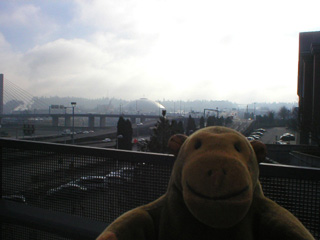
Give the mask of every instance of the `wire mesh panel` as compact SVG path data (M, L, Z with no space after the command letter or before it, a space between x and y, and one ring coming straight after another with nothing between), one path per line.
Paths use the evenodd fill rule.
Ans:
M305 169L306 171L302 171L303 169L289 169L291 173L285 172L279 167L277 167L272 171L277 171L277 173L268 174L263 171L261 172L260 180L265 196L271 199L288 210L300 220L316 239L320 239L320 169ZM286 171L287 169L282 169Z
M22 226L13 224L3 223L2 226L2 237L1 239L15 240L16 239L28 239L33 240L37 239L56 240L68 240L68 238L66 238L50 233Z
M2 194L3 198L19 201L28 205L88 218L100 221L106 222L106 226L124 212L141 205L151 202L165 193L170 176L174 158L166 155L111 150L41 143L19 142L12 141L2 146Z

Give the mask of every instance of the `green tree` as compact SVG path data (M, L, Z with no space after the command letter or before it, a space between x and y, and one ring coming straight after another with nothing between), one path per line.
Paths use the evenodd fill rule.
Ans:
M128 150L132 150L132 146L133 132L131 121L128 118L125 123L126 130L126 134L124 136L124 149Z
M200 118L200 129L205 127L205 120L203 116Z
M232 116L228 116L225 120L225 125L227 126L231 124L232 124L233 120L233 117Z
M274 122L274 120L275 112L273 111L269 111L268 114L267 119L268 117L268 122L271 124L275 123Z
M126 126L124 118L121 115L118 120L117 127L117 147L120 149L124 149L123 142L122 140L125 134L126 128Z
M166 153L168 152L167 145L168 141L171 136L172 132L171 125L169 121L165 116L161 116L157 122L155 126L151 135L150 140L148 143L148 150L152 152Z
M182 134L184 133L183 126L182 124L182 128L181 130L181 125L179 124L180 122L178 124L176 120L172 120L171 123L170 128L171 126L171 135L178 134Z
M188 136L189 135L196 131L196 126L195 121L191 116L190 114L187 122L186 132Z
M118 121L117 126L117 139L118 143L117 144L119 149L130 150L132 149L132 133L133 135L132 125L129 119L126 120L121 116Z
M286 120L290 115L290 110L288 109L284 106L282 107L281 107L278 113L278 114L280 118L281 119L282 119Z
M182 121L180 120L178 123L178 133L184 134L184 126Z
M290 119L288 119L288 127L293 130L296 131L300 130L299 129L299 121L298 112L298 108L296 108L296 109L292 111L292 115Z
M223 126L225 122L225 120L223 116L216 119L216 125L219 126Z
M209 116L207 119L207 126L215 126L216 124L216 117L214 116Z
M175 134L173 133L178 132L178 124L176 120L172 120L171 123L170 128L171 126L171 134Z

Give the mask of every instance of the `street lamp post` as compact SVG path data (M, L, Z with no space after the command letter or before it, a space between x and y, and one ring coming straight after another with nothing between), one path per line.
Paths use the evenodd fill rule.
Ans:
M67 107L64 107L64 115L65 119L64 124L64 128L63 133L67 133L64 131L66 131L67 123ZM67 139L65 134L64 136L64 143L66 144Z
M71 134L72 138L72 144L74 144L74 111L76 104L76 102L71 102L72 108L73 119L72 130L72 136Z
M140 126L139 122L137 125L136 123L137 129L137 140L139 137L139 124Z

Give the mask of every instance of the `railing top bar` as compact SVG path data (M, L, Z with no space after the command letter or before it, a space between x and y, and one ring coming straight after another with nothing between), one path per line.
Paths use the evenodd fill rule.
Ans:
M2 138L0 138L0 147L5 147L18 149L35 150L42 150L58 152L63 153L70 153L98 157L107 157L127 160L134 161L134 159L139 159L139 161L144 161L148 162L157 160L159 162L163 161L168 164L173 164L174 160L174 156L169 154L165 154L145 152L128 151L124 150L112 149L106 149L94 147L83 146L60 144L56 143L40 142L21 140Z
M72 239L95 239L103 230L108 224L102 222L96 221L81 217L74 216L67 214L59 212L54 212L36 207L28 206L24 204L1 199L0 200L0 214L2 221L9 223L16 224L48 232L65 237Z
M19 149L46 151L51 151L55 152L98 157L114 158L118 160L128 161L151 162L157 161L157 163L164 164L173 165L175 159L173 155L145 152L139 152L122 150L112 149L105 149L92 147L71 145L59 144L55 143L39 142L21 140L2 138L0 138L0 147L5 147ZM320 169L316 168L276 164L260 163L260 176L283 177L302 179L309 179L320 180Z
M320 168L304 167L300 166L296 166L277 164L261 163L260 166L260 176L265 177L271 177L290 178L301 179L312 180L316 180L320 181Z

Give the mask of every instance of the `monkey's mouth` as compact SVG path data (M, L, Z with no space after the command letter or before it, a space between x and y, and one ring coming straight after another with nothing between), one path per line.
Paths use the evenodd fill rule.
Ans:
M232 192L221 196L215 197L210 197L198 192L191 187L188 183L187 181L186 184L186 185L189 191L193 194L201 198L207 199L210 200L216 200L214 201L221 200L227 200L238 196L244 193L249 190L249 186L248 185L246 186L242 189L238 191Z

